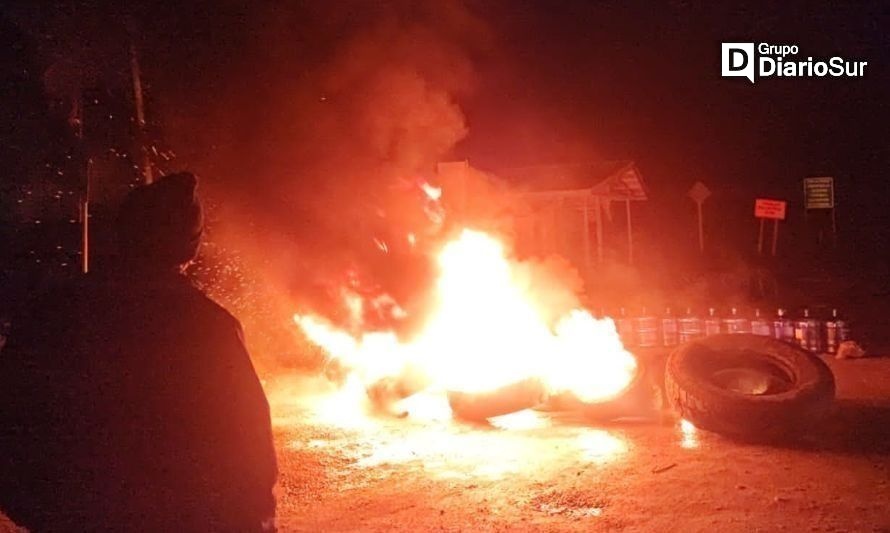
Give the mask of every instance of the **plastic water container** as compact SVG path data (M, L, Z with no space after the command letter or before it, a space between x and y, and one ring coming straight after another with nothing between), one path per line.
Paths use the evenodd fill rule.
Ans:
M636 332L637 344L640 347L653 347L658 345L658 319L654 316L648 314L646 308L643 308L641 316L634 318L634 328Z
M795 342L795 326L793 321L786 317L786 311L781 308L777 310L777 315L773 322L773 334L776 339L791 343Z
M809 309L804 309L803 316L794 323L794 334L795 340L800 347L811 352L818 353L822 352L821 323L810 315Z
M662 325L662 344L665 346L674 346L678 344L679 340L679 327L678 320L672 315L671 308L667 307L661 321Z
M824 341L822 333L823 327L822 321L814 317L810 316L807 322L807 326L806 349L814 353L822 353L824 350Z
M850 332L849 323L839 316L837 309L832 309L832 315L830 319L825 322L824 349L829 353L836 353L840 343L850 339Z
M705 318L704 323L704 332L705 336L717 335L721 333L721 321L716 315L716 310L713 308L709 308L708 313L708 317Z
M808 349L808 343L809 313L809 309L804 309L803 316L794 321L794 342L803 349Z
M772 336L773 333L770 321L762 317L759 309L755 309L755 316L750 322L752 334L764 336Z
M692 310L687 308L685 316L678 319L679 339L678 339L680 343L685 343L704 336L704 332L702 320L700 317L693 315Z
M734 334L749 333L751 329L750 327L750 323L746 318L739 316L736 308L732 308L730 317L723 319L723 330L727 333Z

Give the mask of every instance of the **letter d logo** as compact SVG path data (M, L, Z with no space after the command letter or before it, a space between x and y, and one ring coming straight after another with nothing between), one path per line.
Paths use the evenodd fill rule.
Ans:
M754 52L754 43L722 43L722 77L747 77L754 84L754 67L755 63Z

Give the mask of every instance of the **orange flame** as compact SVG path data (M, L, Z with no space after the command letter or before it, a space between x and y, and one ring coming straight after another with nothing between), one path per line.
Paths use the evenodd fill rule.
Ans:
M421 182L420 187L424 193L430 200L434 201L438 201L441 197L442 193L442 189L440 187L436 187L426 182Z
M612 319L595 319L587 310L578 308L554 317L554 310L544 308L542 301L522 278L521 262L509 259L502 243L488 233L465 229L457 238L445 244L437 256L439 273L435 289L436 302L418 335L404 342L392 332L370 332L354 336L321 318L310 315L297 315L293 318L310 339L354 372L366 386L384 378L399 376L409 369L422 374L435 392L453 391L474 392L492 391L528 378L539 378L549 394L570 393L587 402L604 400L618 394L628 386L636 372L636 359L622 346ZM443 401L431 401L427 391L405 410L412 416L422 417L441 412Z

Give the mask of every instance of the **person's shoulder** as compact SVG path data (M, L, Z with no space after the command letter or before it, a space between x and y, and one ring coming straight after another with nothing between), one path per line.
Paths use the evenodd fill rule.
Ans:
M203 291L191 283L187 283L185 288L188 292L195 305L200 309L202 313L213 321L213 323L221 327L234 329L241 331L242 327L240 321L230 312L224 307L211 298Z

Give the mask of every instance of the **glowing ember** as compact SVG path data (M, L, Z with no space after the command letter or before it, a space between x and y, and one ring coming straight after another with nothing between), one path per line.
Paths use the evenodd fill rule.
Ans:
M534 292L525 265L509 258L500 241L485 233L465 229L456 239L447 243L437 255L439 274L435 288L435 305L416 336L402 341L392 332L369 332L353 335L316 316L298 315L294 319L311 341L319 345L346 367L367 387L384 378L396 378L409 373L422 376L429 385L426 393L402 401L397 407L413 418L440 419L447 411L443 391L483 392L490 391L530 378L539 378L550 394L571 393L587 402L607 399L625 390L636 373L636 360L622 345L611 319L596 320L587 310L576 308L564 313L547 305L545 296Z

